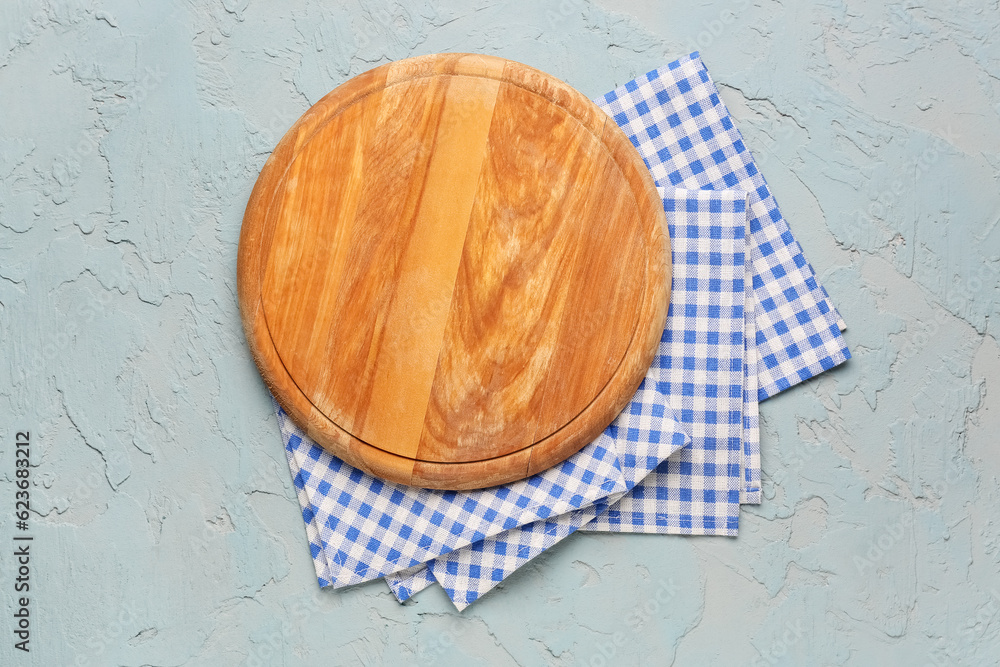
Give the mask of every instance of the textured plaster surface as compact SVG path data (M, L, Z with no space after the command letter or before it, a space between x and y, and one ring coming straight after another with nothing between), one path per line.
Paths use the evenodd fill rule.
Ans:
M996 1L663 2L651 0L345 2L234 0L4 0L0 5L0 549L0 665L583 664L999 664L1000 653L1000 9ZM242 212L257 174L280 135L309 105L347 78L390 59L450 50L488 52L540 67L593 97L695 48L699 48L795 232L849 326L850 363L761 405L765 502L744 512L738 539L577 535L537 560L460 616L436 589L401 607L380 581L339 592L318 590L270 403L242 338L235 296L235 255ZM13 650L13 442L19 429L32 433L32 658Z

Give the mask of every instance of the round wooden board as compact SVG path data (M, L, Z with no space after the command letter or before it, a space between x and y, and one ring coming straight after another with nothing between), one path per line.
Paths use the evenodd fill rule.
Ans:
M293 420L324 448L352 465L389 481L439 489L480 488L522 479L563 461L598 435L631 399L653 359L665 323L671 278L669 240L661 201L642 159L616 124L582 94L538 70L504 59L472 54L442 54L405 60L378 67L343 84L307 111L283 137L261 172L246 209L238 255L238 296L248 343L268 387Z

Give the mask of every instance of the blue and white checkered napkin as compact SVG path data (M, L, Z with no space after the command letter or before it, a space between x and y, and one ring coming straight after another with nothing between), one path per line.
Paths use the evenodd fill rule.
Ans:
M740 502L760 502L758 401L849 359L839 318L789 230L697 54L693 54L626 84L597 101L627 133L645 160L661 191L671 230L674 269L672 302L660 352L631 404L599 438L558 467L514 484L473 492L437 492L394 485L372 478L332 457L302 435L279 408L278 416L320 584L338 587L384 576L401 601L437 580L460 610L529 560L576 530L736 535Z
M622 434L620 438L603 434L570 458L546 471L512 484L474 491L437 491L395 484L372 477L330 455L303 434L279 407L277 412L286 452L300 500L320 585L339 587L383 577L432 560L466 546L480 544L503 533L537 522L540 535L554 534L544 527L547 520L560 526L575 523L568 518L574 511L617 500L672 453L690 441L668 408L657 384L647 376L629 407L615 421ZM544 538L536 542L519 536L527 547L548 548ZM515 570L519 551L512 544L511 561L504 572ZM456 565L443 565L442 578Z
M851 358L841 332L846 328L790 230L697 52L650 72L595 100L622 128L645 161L657 185L718 191L735 188L749 193L750 277L747 307L747 369L744 444L744 503L760 503L760 458L756 403Z

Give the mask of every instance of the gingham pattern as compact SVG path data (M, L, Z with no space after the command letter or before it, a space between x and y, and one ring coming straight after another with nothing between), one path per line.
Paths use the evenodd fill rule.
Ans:
M451 552L428 563L426 572L414 571L398 580L386 577L391 589L401 601L415 593L416 585L423 589L432 578L439 581L458 609L464 609L528 561L599 516L611 504L621 497L623 493L616 493L586 508L503 532L495 536ZM634 488L645 476L668 456L692 442L676 419L657 383L652 381L650 372L629 406L599 438L605 440L605 448L618 450L627 491Z
M644 159L658 185L710 190L741 189L749 192L750 216L750 254L755 320L747 329L757 356L755 368L758 401L844 362L851 356L840 332L845 327L798 245L700 58L696 52L635 79L595 101L615 119ZM759 439L754 426L748 425L744 438L744 502L759 502L760 485ZM747 404L746 415L756 411L755 406Z
M437 582L427 564L421 564L386 576L385 580L399 602L404 602L417 593Z
M547 520L541 520L478 542L421 565L384 577L397 600L404 602L417 593L439 581L445 592L460 611L489 591L530 560L589 522L608 506L607 502L599 501L595 505Z
M286 434L298 433L298 429L287 417L276 401L272 397L272 403L276 413L280 431L284 442L284 447L293 482L302 511L302 515L305 525L307 537L318 580L321 587L329 586L332 580L332 576L328 560L321 544L318 526L315 521L316 511L308 494L295 455L296 447Z
M462 492L438 492L389 483L359 471L327 453L300 432L289 419L282 433L299 469L297 477L310 501L312 518L319 533L320 544L328 564L330 585L338 587L370 580L427 561L442 554L519 525L580 508L625 487L616 454L593 443L557 467L516 484L484 491Z
M737 535L743 458L744 353L747 214L747 193L740 191L691 191L660 188L671 236L673 267L672 292L666 327L651 372L691 440L691 446L678 451L584 529L588 531Z
M358 583L407 569L516 527L569 513L622 493L677 449L678 424L664 405L664 397L648 378L615 423L628 424L620 438L599 437L573 456L553 468L513 484L469 492L441 492L388 483L349 466L316 445L277 406L278 419L303 513L320 584L338 587ZM655 443L659 456L640 459L624 458L624 442L640 439ZM644 468L623 470L623 461Z
M460 612L529 561L588 523L607 507L607 502L601 501L593 506L551 519L535 522L474 544L428 563L428 568Z
M746 283L747 295L745 302L745 352L743 402L743 452L742 463L744 484L741 489L740 504L760 504L762 499L759 419L758 376L756 371L759 360L755 343L756 325L756 302L752 293L752 280L747 279Z
M645 161L658 185L703 190L742 189L749 193L753 287L757 303L758 395L760 401L844 361L850 356L842 336L839 317L790 230L697 52L637 78L596 101L627 134Z

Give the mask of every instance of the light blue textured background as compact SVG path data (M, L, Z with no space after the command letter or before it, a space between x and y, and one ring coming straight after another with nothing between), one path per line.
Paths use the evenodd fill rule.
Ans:
M1000 8L993 2L830 0L813 3L610 0L363 2L4 0L0 7L0 552L0 664L31 664L12 650L13 433L31 429L33 440L33 665L587 664L997 664L1000 660L1000 44ZM401 607L379 582L338 592L318 591L271 406L242 338L235 296L235 253L243 209L257 174L280 135L309 105L347 78L388 60L441 51L479 51L516 59L554 74L592 97L698 47L794 231L848 323L852 362L762 405L765 502L744 512L739 539L592 535L570 538L459 616L440 591L428 591Z

